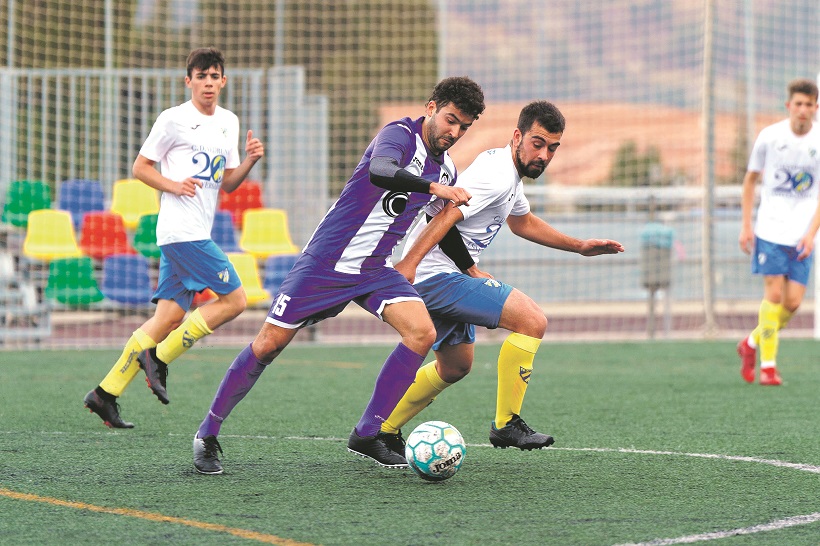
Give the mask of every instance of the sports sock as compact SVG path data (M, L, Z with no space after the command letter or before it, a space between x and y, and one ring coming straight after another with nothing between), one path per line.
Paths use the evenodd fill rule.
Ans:
M424 355L417 354L401 342L386 359L377 378L372 396L361 418L355 428L359 436L375 436L379 431L382 423L392 412L413 381L424 359Z
M218 435L223 421L237 404L245 397L270 362L262 362L254 354L250 343L235 359L224 376L212 402L207 415L199 427L196 438L204 438L209 435Z
M533 368L533 360L542 340L517 333L512 333L506 339L502 345L498 361L498 372L497 403L495 421L495 426L500 429L508 424L514 414L520 414L524 397Z
M381 424L381 432L395 434L416 415L426 407L431 404L438 394L451 385L440 378L436 368L436 360L421 367L416 374L414 382L408 389L386 421Z
M794 314L780 304L774 304L778 309L778 330L785 328ZM747 340L750 347L757 348L760 342L760 334L762 330L761 326L759 324L752 332Z
M156 342L140 329L137 329L128 340L119 358L113 367L99 385L106 392L116 397L120 396L139 371L139 366L137 361L137 357L142 351L156 347Z
M761 303L759 311L759 326L761 329L759 347L760 345L760 353L761 367L770 367L776 359L779 341L778 337L779 323L779 311L780 305L764 300Z
M789 323L793 315L793 313L789 311L781 304L777 304L778 310L778 329L781 330Z
M188 317L184 322L167 336L162 342L157 345L156 354L159 360L166 364L170 363L193 346L196 341L213 332L208 326L197 307Z

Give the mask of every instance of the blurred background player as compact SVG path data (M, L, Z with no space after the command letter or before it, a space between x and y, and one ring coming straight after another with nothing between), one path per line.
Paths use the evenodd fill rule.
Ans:
M456 169L446 150L460 139L485 108L482 89L468 77L445 78L435 88L427 103L424 116L414 119L407 117L384 126L373 139L334 205L326 214L276 294L266 320L254 341L238 355L225 374L210 408L193 441L194 469L203 474L219 474L223 471L218 455L222 451L217 438L223 421L250 390L260 375L291 341L300 328L339 314L351 300L392 326L400 335L402 340L384 362L366 410L349 436L348 449L385 467L407 467L405 456L392 452L378 434L382 422L409 387L435 339L435 329L420 297L405 277L392 268L390 257L423 206L434 196L463 205L471 196L463 188L450 187L456 181Z
M818 108L818 88L816 83L806 78L789 82L786 106L789 118L762 129L754 145L743 182L742 201L742 222L739 241L742 251L752 255L752 273L764 276L764 295L759 310L758 326L738 344L737 351L741 358L741 376L751 384L755 379L756 352L760 349L760 384L777 386L782 383L776 364L780 329L784 328L803 301L813 260L814 241L820 224L820 207L818 184L820 180L820 129L812 122ZM763 172L759 206L753 231L752 216L756 185Z
M496 415L490 429L490 441L495 447L529 449L548 447L554 441L550 435L536 432L519 417L524 397L533 369L534 358L547 327L547 320L539 305L521 291L497 280L476 267L480 254L492 243L505 221L515 235L541 245L589 256L624 252L621 243L606 239L580 240L561 233L532 213L524 191L523 178L537 178L544 172L558 149L565 126L564 116L552 103L536 100L523 108L509 146L482 152L459 178L456 184L473 194L468 208L438 199L427 206L428 224L422 222L412 231L403 258L395 267L411 280L426 304L436 327L435 360L419 369L415 381L381 428L382 435L394 451L403 452L402 426L434 400L439 393L468 374L474 358L475 325L509 330L511 334L504 341L499 355Z
M116 363L100 384L86 395L83 403L111 428L133 428L133 424L121 419L116 401L141 368L145 370L149 386L162 403L169 403L166 388L167 365L216 328L238 316L246 308L246 296L235 270L225 254L210 238L210 234L220 188L231 193L241 184L254 165L264 154L263 144L248 131L245 141L246 158L240 164L238 151L239 125L237 115L217 105L218 98L227 81L222 52L213 48L201 48L190 52L187 61L186 86L191 89L191 100L162 112L156 120L133 165L133 175L149 186L163 192L156 230L157 242L161 251L158 286L152 300L157 305L154 315L133 333ZM207 287L218 296L215 301L196 309L185 319L195 294ZM161 173L153 167L158 161L161 165Z

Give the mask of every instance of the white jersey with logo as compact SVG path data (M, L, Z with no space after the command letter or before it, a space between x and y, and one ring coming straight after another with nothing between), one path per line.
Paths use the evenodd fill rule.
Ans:
M748 171L762 172L761 196L755 226L755 234L758 238L781 245L796 246L805 234L817 209L820 179L820 128L816 123L806 135L798 136L791 130L790 121L786 119L763 129L756 140L748 165Z
M202 187L197 187L195 197L181 196L163 192L156 232L158 245L209 239L218 197L225 170L238 167L240 162L238 149L239 125L237 115L219 106L213 115L205 115L198 111L192 102L188 102L165 110L159 115L139 153L148 159L160 163L162 175L178 183L187 178L195 178L202 181Z
M460 174L455 185L469 191L472 196L468 206L460 206L464 219L456 225L467 248L474 262L478 263L480 254L490 243L504 224L509 215L520 216L530 212L530 205L523 191L523 183L513 163L511 146L483 151L466 170ZM415 283L421 282L439 273L460 272L459 268L437 245L423 258L417 269ZM405 254L412 245L427 222L423 219L412 231L404 248ZM437 214L447 203L441 199L436 199L427 206L426 211L431 217Z

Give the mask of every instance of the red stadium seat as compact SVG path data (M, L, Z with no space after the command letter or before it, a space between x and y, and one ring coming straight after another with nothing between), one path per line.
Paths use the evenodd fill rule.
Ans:
M123 219L119 214L108 211L93 211L85 214L81 232L80 247L84 254L95 259L101 260L109 256L117 254L133 254L137 252L130 243Z
M264 208L262 197L262 188L261 183L249 180L245 180L233 193L228 193L220 190L220 197L218 206L218 210L230 212L234 224L237 229L241 230L243 223L243 214L245 210L251 209Z

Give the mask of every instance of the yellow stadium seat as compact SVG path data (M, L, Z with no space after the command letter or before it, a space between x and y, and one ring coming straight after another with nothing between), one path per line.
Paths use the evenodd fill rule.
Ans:
M242 250L252 255L259 260L263 260L272 255L297 253L301 250L292 242L288 226L287 212L282 209L261 208L245 210L242 230L239 245Z
M123 218L126 228L134 231L139 222L139 218L144 215L159 213L159 199L157 190L136 179L123 179L117 181L113 184L111 211L120 214Z
M35 260L46 261L60 258L79 257L82 253L77 243L71 215L67 211L47 209L41 209L30 212L28 216L26 233L22 249L24 255Z
M257 303L270 299L270 293L263 287L261 283L256 260L252 255L245 253L228 253L227 255L236 270L247 297L247 305L251 306Z

